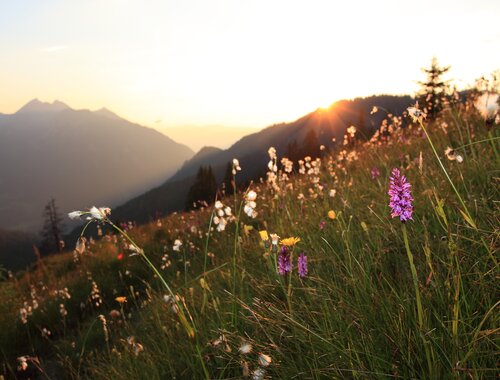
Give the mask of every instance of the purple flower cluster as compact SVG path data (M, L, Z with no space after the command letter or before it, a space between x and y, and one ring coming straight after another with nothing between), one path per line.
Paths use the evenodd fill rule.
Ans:
M293 267L291 260L291 255L288 247L282 246L278 255L278 270L280 275L285 275L291 272ZM303 252L299 254L297 261L297 265L298 273L299 277L303 278L307 276L308 272L307 256Z
M279 253L278 258L278 270L280 275L284 275L290 272L291 272L292 269L291 256L287 246L282 246Z
M308 272L307 261L307 257L303 252L299 254L298 261L298 271L299 277L303 278L306 277L306 276Z
M412 220L413 207L412 204L413 199L411 193L411 184L407 180L405 176L401 174L397 168L393 168L390 179L390 187L388 193L390 196L390 201L389 205L392 211L391 216L393 218L399 216L401 221L404 222L408 220Z
M371 176L373 180L379 177L380 175L380 171L377 167L373 167L371 170Z

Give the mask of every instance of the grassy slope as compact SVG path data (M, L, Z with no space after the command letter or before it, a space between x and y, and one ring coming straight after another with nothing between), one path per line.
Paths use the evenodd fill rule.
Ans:
M205 252L206 236L211 210L168 216L159 227L156 223L131 230L131 235L158 267L165 252L172 264L161 271L176 293L180 294L196 328L195 339L188 338L171 306L163 301L164 289L139 256L116 258L123 247L111 238L98 241L75 264L70 253L45 259L39 269L17 280L6 281L0 288L0 344L5 374L13 373L16 355L39 355L47 376L91 379L128 378L159 379L170 378L240 378L244 365L256 370L260 352L273 358L266 375L275 378L487 378L495 375L498 329L497 241L498 237L498 159L483 125L475 115L461 110L448 111L430 130L445 165L477 223L478 231L470 227L458 211L460 205L419 127L393 133L388 144L357 146L358 159L337 161L337 157L323 159L320 183L326 186L321 193L312 183L312 176L296 175L275 197L265 185L256 186L259 217L253 220L242 214L238 240L234 238L235 223L229 223L225 232L212 232ZM407 223L410 245L415 261L424 312L424 327L418 327L415 293L399 220L390 218L387 191L391 168L400 167L411 183L415 202L414 221ZM309 258L309 276L302 280L295 273L287 279L276 274L273 254L267 254L256 232L264 228L283 237L296 236L301 238L293 253L306 252ZM19 322L18 309L24 300L30 303L29 284L35 285L39 307L24 325ZM465 162L447 161L443 153L447 146L457 147L476 142L459 151ZM92 279L98 285L103 304L97 307L90 298ZM132 335L145 349L136 356L125 339ZM237 351L242 341L252 342L253 351L245 356ZM109 339L107 343L98 314L106 315ZM53 290L69 288L70 300L52 294ZM378 166L382 175L373 181L369 170ZM174 239L183 240L181 252L172 251ZM107 315L114 308L127 317L114 319ZM64 303L69 315L61 319L59 304ZM41 328L51 329L50 339L41 338ZM122 310L114 297L128 296ZM326 217L329 210L337 211L335 220ZM330 189L338 190L334 198L327 196ZM441 127L442 120L448 123L447 134ZM223 201L234 207L232 197ZM297 199L299 192L306 196L302 201ZM216 342L223 335L223 343Z

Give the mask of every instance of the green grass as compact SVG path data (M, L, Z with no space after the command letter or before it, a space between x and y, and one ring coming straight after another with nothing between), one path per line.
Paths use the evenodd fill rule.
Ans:
M416 378L491 378L498 375L498 241L499 231L498 194L498 127L489 133L478 116L461 108L447 110L433 123L425 123L440 158L477 228L464 217L462 204L418 125L392 133L388 142L353 146L358 159L338 160L337 154L323 157L319 176L323 191L314 186L312 176L296 174L275 193L264 184L250 186L258 192L256 220L240 213L239 223L229 222L225 231L207 233L212 209L172 215L162 220L161 228L154 223L130 230L130 236L158 269L166 252L172 264L159 272L179 299L177 306L163 302L168 291L140 255L116 259L118 252L123 252L122 239L96 242L77 264L70 253L44 259L41 267L0 285L0 354L4 363L2 370L6 376L14 376L17 355L39 356L45 378L134 379L202 378L226 379L242 377L244 366L251 372L259 367L258 357L261 352L273 358L265 376L286 379L355 378L359 379ZM414 220L405 224L418 284L415 289L400 220L390 218L387 192L391 168L399 167L412 185L415 209ZM296 272L284 278L277 273L274 254L260 241L259 229L285 237L296 236L301 238L292 255L304 251L309 257L309 275L300 280ZM23 325L18 318L19 307L30 298L30 284L36 287L39 306ZM89 301L91 277L98 285L103 303L97 307ZM174 308L182 308L196 335L189 337ZM443 152L448 145L464 156L464 162L448 161ZM51 291L68 287L71 299L61 300ZM127 339L131 335L145 348L136 355ZM239 207L243 194L222 200L227 205ZM243 341L252 343L253 351L244 355L237 351ZM106 342L99 314L106 315L109 338ZM179 253L171 250L175 238L184 241ZM59 313L59 303L64 303L69 314L63 319ZM371 167L379 167L382 176L371 179ZM42 338L40 330L45 327L53 333L49 339ZM128 296L122 310L114 297ZM114 319L107 314L114 308L124 315ZM421 297L422 312L419 318L416 293ZM328 210L336 211L336 219L328 219ZM443 120L448 123L447 133L440 127ZM330 188L338 191L333 198L328 195Z

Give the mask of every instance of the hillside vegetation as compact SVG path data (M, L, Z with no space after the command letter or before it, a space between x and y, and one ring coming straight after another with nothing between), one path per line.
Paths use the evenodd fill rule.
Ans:
M294 379L491 378L498 376L498 305L499 167L498 120L486 122L470 101L449 103L433 122L422 117L413 109L414 120L406 116L404 129L401 118L385 115L385 121L369 143L357 139L355 128L347 131L342 149L334 151L322 150L322 157L293 164L282 158L284 152L270 150L268 177L251 184L247 190L188 213L177 213L142 226L122 224L98 240L78 241L75 251L42 259L34 270L6 280L0 286L0 343L3 374L8 377L67 379L198 379L265 378ZM392 218L388 195L391 173L395 167L408 179L414 201L412 219L402 223L399 217ZM104 209L84 213L98 223L109 225L114 217ZM247 168L234 166L235 182Z

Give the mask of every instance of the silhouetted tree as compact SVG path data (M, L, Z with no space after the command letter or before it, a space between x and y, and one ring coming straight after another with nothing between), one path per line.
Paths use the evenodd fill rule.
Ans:
M286 145L286 157L290 160L294 162L297 162L298 160L303 158L302 152L298 145L297 141L295 140L294 140Z
M215 199L215 195L217 190L217 185L215 177L212 170L211 166L206 167L200 166L196 176L195 181L189 190L188 193L185 206L187 210L193 209L196 202L201 201L205 201L209 203Z
M430 68L422 68L422 71L426 74L427 78L425 82L417 82L421 87L418 97L419 106L426 111L429 119L435 119L437 115L443 108L443 102L447 96L446 92L449 88L448 81L443 80L442 76L450 70L450 66L439 66L437 59L433 56Z
M366 140L370 139L371 135L371 133L368 126L366 122L366 118L364 109L360 107L358 110L358 120L356 126L357 129L356 138L362 140Z
M63 227L63 222L58 212L54 197L45 205L44 214L44 224L41 233L41 251L46 254L63 251L64 243L62 235Z
M310 157L314 159L318 157L320 157L320 144L317 136L315 131L313 129L309 130L304 139L303 144L302 153L302 157L310 156Z

